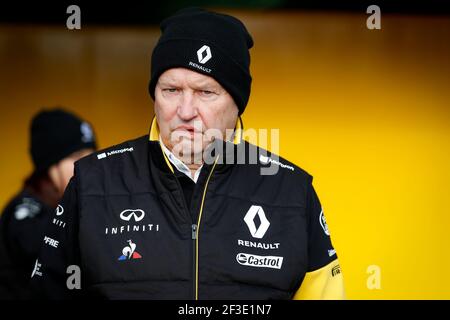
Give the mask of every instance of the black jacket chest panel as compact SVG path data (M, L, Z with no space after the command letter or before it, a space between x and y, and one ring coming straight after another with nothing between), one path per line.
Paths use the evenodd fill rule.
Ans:
M162 154L149 158L149 143L146 136L115 147L112 151L128 149L132 151L117 152L99 160L97 156L88 157L77 164L77 169L80 221L79 238L82 262L86 281L93 291L113 297L115 292L131 291L131 296L135 290L146 293L147 297L190 298L193 269L193 252L196 243L191 238L193 219L183 206L182 195L171 172L164 168ZM235 297L250 299L289 298L305 274L308 262L307 247L308 218L305 209L306 186L311 176L300 169L293 173L280 169L277 175L262 177L259 173L259 165L220 165L212 173L205 195L198 234L198 263L199 299ZM200 203L191 207L197 211L201 206L205 176L194 200Z

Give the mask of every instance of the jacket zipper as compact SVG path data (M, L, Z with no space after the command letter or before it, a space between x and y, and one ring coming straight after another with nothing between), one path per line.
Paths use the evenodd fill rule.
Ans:
M197 230L197 226L196 224L192 224L192 239L193 251L192 249L193 254L192 258L193 264L192 273L193 271L193 276L192 278L194 282L193 289L193 299L196 300L196 287L195 283L196 275L196 248Z
M191 236L193 243L193 283L194 281L193 290L193 296L194 300L198 300L198 235L201 218L203 210L203 206L207 188L210 178L214 170L218 160L219 156L217 156L215 160L212 168L209 174L204 188L197 224L191 224ZM169 160L165 154L164 150L161 148L163 155L168 166L170 170L174 173L174 169L172 167ZM190 215L190 211L185 200L183 195L182 202L187 213ZM179 190L182 190L181 186L178 180L176 178L177 187L178 185Z
M194 244L193 257L194 269L193 267L194 273L194 300L198 300L198 252L199 234L200 226L203 210L206 193L209 181L211 177L217 163L219 156L217 156L215 160L214 164L209 174L204 187L202 199L197 223L192 225L192 239Z

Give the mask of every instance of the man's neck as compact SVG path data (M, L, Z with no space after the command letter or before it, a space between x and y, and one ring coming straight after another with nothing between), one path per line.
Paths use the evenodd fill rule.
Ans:
M203 164L188 164L184 162L183 163L190 169L191 173L191 176L194 177L194 176L197 171Z
M177 169L185 174L190 176L190 178L196 182L199 174L199 171L203 164L203 159L198 160L194 161L197 157L188 157L187 159L183 157L178 157L165 145L160 136L160 142L164 152L166 153L169 160Z

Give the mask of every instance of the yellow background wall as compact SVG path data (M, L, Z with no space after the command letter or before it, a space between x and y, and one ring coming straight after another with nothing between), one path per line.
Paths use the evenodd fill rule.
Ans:
M450 299L449 209L450 165L450 18L439 17L382 15L382 30L372 31L365 28L367 14L268 12L231 12L245 21L255 40L251 66L254 79L251 99L243 118L245 128L280 128L280 154L315 176L314 183L322 202L334 243L339 254L349 299ZM63 105L94 123L101 148L147 133L152 114L152 102L147 93L151 51L159 34L158 28L116 28L84 27L79 31L68 31L65 27L3 26L0 31L0 206L4 206L10 197L20 188L22 181L32 169L28 154L28 128L31 117L41 106ZM381 289L369 290L366 284L369 275L366 271L369 265L378 265L381 271Z

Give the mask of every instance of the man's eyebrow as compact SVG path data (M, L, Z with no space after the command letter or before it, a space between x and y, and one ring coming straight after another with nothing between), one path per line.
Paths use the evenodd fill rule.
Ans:
M204 89L218 90L222 87L217 83L208 79L199 79L197 80L192 81L190 85L194 88L198 90L206 90ZM166 78L160 77L157 83L157 85L164 86L171 86L175 87L180 85L178 80L173 78L167 77Z
M195 83L193 83L193 86L199 89L209 88L212 89L219 89L220 87L221 86L212 81L208 80L202 80Z
M177 81L175 79L169 78L164 78L160 77L158 81L158 84L163 85L177 85Z
M179 84L180 83L180 79L178 79L172 76L168 75L163 75L165 76L160 76L157 83L158 83L166 85L174 85L174 86Z

